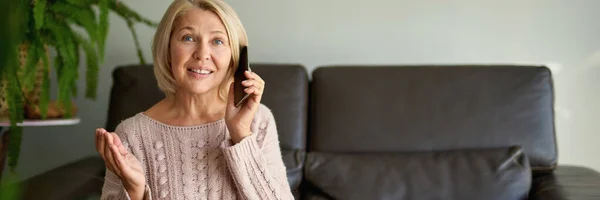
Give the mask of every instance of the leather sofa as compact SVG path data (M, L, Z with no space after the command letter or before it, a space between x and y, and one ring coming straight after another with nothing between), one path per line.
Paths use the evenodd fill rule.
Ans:
M291 188L297 199L536 199L552 200L575 199L600 199L600 173L584 167L557 165L558 158L554 122L554 98L552 73L544 66L475 65L321 66L309 74L303 66L291 64L252 64L252 69L261 75L267 84L262 102L273 111L278 126L279 138ZM101 159L96 156L72 163L25 181L25 199L87 199L100 193L104 169ZM114 71L106 129L113 130L120 121L148 108L165 96L157 88L151 66L130 66L118 66Z

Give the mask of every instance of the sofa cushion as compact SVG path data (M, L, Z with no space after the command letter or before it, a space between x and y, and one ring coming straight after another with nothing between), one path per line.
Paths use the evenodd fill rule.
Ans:
M394 152L488 148L518 145L523 147L534 169L549 169L555 167L557 160L557 153L554 129L554 104L553 83L550 70L546 67L528 66L475 65L463 66L334 66L317 68L313 73L313 81L311 87L311 131L309 143L310 150L326 152Z
M520 147L506 147L506 148L472 149L416 153L382 153L378 154L354 153L330 153L308 152L305 168L306 180L325 194L315 194L321 198L325 196L335 199L374 199L425 200L445 199L450 200L475 199L526 199L531 183L531 173L528 160Z

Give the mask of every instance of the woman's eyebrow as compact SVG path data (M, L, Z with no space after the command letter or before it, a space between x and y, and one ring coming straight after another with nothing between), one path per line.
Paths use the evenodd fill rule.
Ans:
M215 30L210 32L212 34L224 34L226 33L220 30Z
M188 30L193 31L194 29L194 28L190 26L186 26L184 27L179 29L179 31Z

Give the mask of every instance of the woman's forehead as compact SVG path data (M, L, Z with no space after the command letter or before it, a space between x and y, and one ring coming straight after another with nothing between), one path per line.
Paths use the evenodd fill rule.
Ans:
M216 31L220 31L225 32L225 27L222 22L218 15L211 11L199 8L192 8L187 10L175 19L175 24L174 28L177 32L181 29L203 30Z

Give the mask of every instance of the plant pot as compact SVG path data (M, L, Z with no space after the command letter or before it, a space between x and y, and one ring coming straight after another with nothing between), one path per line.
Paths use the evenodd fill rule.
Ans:
M44 66L41 60L37 63L35 70L35 82L30 89L26 89L21 82L21 88L24 95L23 109L25 114L24 119L41 119L41 113L39 108L40 98L44 76ZM8 104L5 96L7 84L5 80L1 80L0 83L0 121L8 121L9 119ZM63 118L66 114L65 109L56 102L50 102L48 106L48 113L46 118ZM24 69L26 64L27 58L28 44L19 44L18 53L20 64L20 69L18 73L18 77L23 77ZM73 111L72 116L76 113L74 102L72 102ZM46 46L46 56L49 58L48 48Z
M46 119L65 118L67 112L65 108L60 102L56 101L51 101L50 103L49 101L46 117ZM38 104L29 104L25 106L25 119L42 119L41 110ZM71 116L75 116L76 112L77 112L77 108L74 103L75 102L71 102Z

